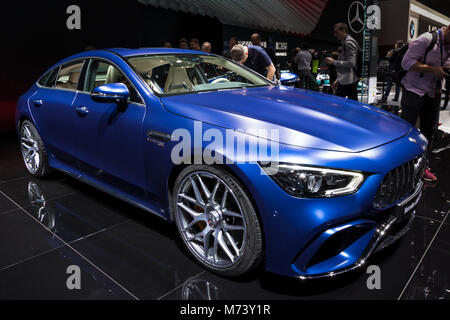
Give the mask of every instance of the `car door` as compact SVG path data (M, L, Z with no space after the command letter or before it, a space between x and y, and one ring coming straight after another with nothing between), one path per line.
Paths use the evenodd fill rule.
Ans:
M29 103L31 112L37 128L41 136L45 142L51 157L55 157L59 160L73 166L77 166L76 155L76 148L77 142L74 135L74 123L75 113L72 107L72 104L77 94L78 85L78 81L84 65L85 60L77 60L65 64L52 70L42 77L38 82L39 89L30 99Z
M130 195L135 195L142 199L144 192L144 184L143 149L144 137L142 125L145 114L145 105L135 88L122 71L110 61L101 59L90 59L87 67L82 91L78 94L74 102L74 108L79 112L75 123L78 142L78 158L81 171L86 173L93 178L114 188L124 191ZM91 98L90 94L95 87L110 83L125 83L131 93L126 110L119 111L117 104L96 102Z

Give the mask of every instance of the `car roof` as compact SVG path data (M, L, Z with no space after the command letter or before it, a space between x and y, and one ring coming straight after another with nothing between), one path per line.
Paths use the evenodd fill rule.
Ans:
M76 59L82 59L88 57L104 57L111 56L112 53L123 58L126 58L134 56L139 56L155 54L193 54L214 55L212 54L200 51L187 49L169 48L140 48L136 49L122 48L111 48L109 49L103 49L80 52L64 59L58 62L51 67L46 72L58 66Z
M73 55L62 60L58 62L55 66L64 63L68 62L72 60L77 59L88 57L97 56L101 57L112 53L121 57L126 58L134 56L139 56L155 54L193 54L214 55L212 54L200 51L187 49L169 48L140 48L136 49L120 48L111 48L109 49L103 49L87 51L81 52Z
M176 53L181 54L208 54L201 51L186 49L170 48L141 48L137 49L117 48L112 48L110 49L105 49L105 51L113 52L123 57L127 57L140 55L153 54L172 54Z

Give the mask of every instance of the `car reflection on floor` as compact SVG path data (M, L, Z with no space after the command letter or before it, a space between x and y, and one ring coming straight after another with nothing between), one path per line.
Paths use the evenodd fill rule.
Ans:
M30 204L33 208L32 212L36 214L36 219L42 224L50 230L55 232L56 226L55 220L56 220L54 211L47 207L45 198L40 189L35 181L30 181L28 184L28 195L30 202Z

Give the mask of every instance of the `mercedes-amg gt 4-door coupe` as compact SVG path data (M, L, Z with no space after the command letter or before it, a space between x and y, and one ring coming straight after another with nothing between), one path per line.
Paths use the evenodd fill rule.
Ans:
M422 175L426 162L427 141L417 129L398 117L372 106L329 95L277 84L241 65L217 55L182 49L147 48L143 49L114 49L83 52L61 61L46 71L18 101L16 122L24 163L31 175L42 178L56 169L174 223L187 250L197 262L213 272L227 276L241 275L260 265L270 272L303 279L332 276L360 267L375 253L400 238L409 228L422 192Z

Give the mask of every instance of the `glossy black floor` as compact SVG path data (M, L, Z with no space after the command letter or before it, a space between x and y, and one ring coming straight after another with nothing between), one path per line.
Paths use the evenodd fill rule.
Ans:
M28 175L22 161L15 136L3 134L0 138L0 299L38 298L80 299L450 299L450 220L448 216L450 205L450 149L435 154L431 166L440 179L435 186L427 185L417 211L417 215L411 230L401 241L374 257L370 263L379 265L381 269L381 290L368 290L366 283L369 274L362 270L327 280L302 281L278 276L259 270L243 278L235 279L225 279L207 272L192 260L178 239L175 227L160 219L61 174L55 173L50 179L42 180L35 179ZM66 270L69 265L78 265L81 269L81 290L68 290L66 284L68 276Z

